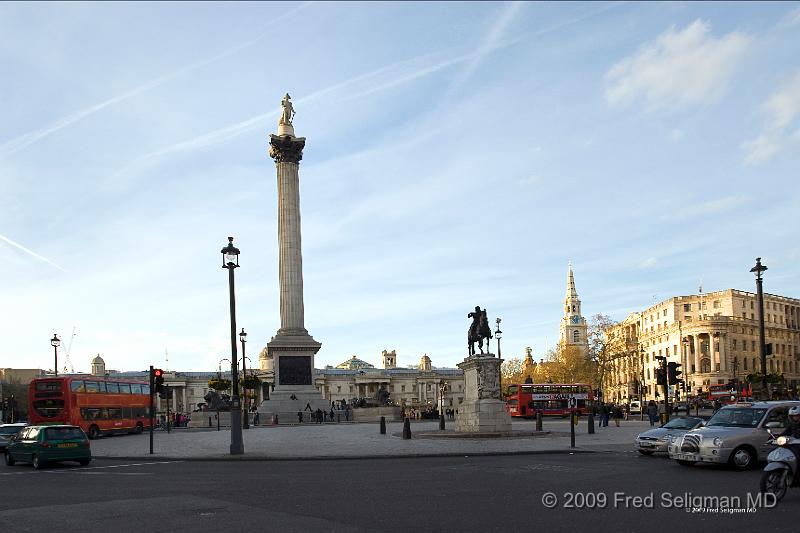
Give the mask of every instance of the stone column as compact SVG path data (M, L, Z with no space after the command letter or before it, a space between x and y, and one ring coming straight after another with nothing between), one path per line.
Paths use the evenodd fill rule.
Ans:
M183 409L185 412L189 412L193 411L189 407L187 403L187 385L184 385L182 392L183 405Z
M727 357L726 345L725 347L727 337L726 333L722 332L720 333L719 342L720 366L720 371L725 374L728 370L726 357Z
M281 326L277 334L304 335L308 333L304 326L303 281L302 272L301 237L299 198L299 163L306 140L287 135L283 136L270 135L270 155L276 162L277 174L278 204L279 275L280 287L280 308Z
M701 371L701 366L700 362L702 358L700 335L699 333L694 335L695 352L694 355L694 364L697 372L700 373Z

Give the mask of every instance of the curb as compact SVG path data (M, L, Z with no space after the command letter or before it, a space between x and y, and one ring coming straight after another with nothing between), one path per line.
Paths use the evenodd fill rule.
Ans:
M103 456L93 455L92 460L116 460L135 461L161 459L166 461L205 462L236 461L335 461L347 460L352 461L382 459L408 459L431 458L462 457L507 456L573 454L586 454L603 453L607 450L594 450L577 448L562 450L543 450L496 452L454 453L393 454L376 456L319 456L303 457L252 455L232 456L228 455L197 457L182 457L153 455L127 456Z

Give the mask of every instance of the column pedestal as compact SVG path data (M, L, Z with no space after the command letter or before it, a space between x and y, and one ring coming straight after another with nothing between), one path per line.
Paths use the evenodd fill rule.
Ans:
M500 367L503 361L491 354L482 354L468 357L457 366L464 371L465 387L465 399L458 407L458 413L456 417L456 431L467 433L490 432L511 432L511 416L506 412L504 403L501 399L500 388Z

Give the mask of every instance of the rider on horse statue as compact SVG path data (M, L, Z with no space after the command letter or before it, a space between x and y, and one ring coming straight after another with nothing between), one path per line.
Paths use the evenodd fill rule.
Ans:
M468 314L468 318L472 318L473 320L468 331L468 352L470 356L475 355L475 349L474 345L477 341L481 354L483 354L483 343L486 339L487 353L489 349L489 341L492 337L491 329L488 324L487 314L485 309L481 310L480 306L476 306L475 311Z

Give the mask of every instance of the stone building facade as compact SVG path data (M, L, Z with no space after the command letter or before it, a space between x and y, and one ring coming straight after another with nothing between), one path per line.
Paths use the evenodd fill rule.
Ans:
M627 401L639 397L638 390L643 390L645 400L655 399L657 356L680 363L681 378L685 379L688 394L693 395L700 389L707 390L709 385L725 384L732 379L743 381L748 374L760 372L758 312L756 294L733 289L670 298L631 315L607 332L607 347L603 363L603 390L607 401ZM773 353L767 357L767 372L783 374L787 388L795 390L800 382L800 300L772 294L764 294L765 342L772 345Z

